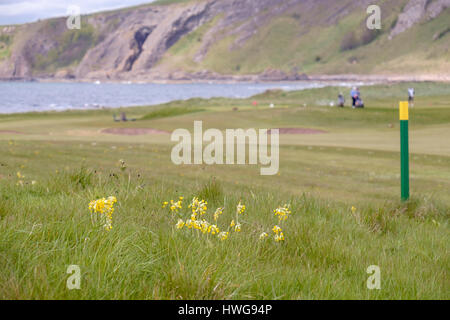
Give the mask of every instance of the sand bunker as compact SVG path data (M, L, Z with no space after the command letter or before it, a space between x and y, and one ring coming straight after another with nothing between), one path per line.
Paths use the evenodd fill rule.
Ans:
M327 133L326 131L322 130L307 128L280 128L278 129L280 134L322 134ZM270 130L267 132L269 133L272 131Z
M136 135L157 134L170 134L170 132L156 129L148 128L107 128L109 129L105 129L101 130L101 133L111 134L120 135Z

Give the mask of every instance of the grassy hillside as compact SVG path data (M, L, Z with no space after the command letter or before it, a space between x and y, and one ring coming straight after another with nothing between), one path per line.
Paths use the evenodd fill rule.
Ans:
M448 255L450 200L450 147L444 138L450 135L450 93L448 85L430 83L406 84L366 87L361 89L367 106L365 110L342 109L328 106L339 91L347 92L348 88L327 88L294 92L271 91L245 100L222 99L178 101L159 106L126 108L127 117L138 118L136 122L116 123L111 115L122 110L77 111L0 115L0 297L12 299L113 299L416 299L449 299L448 280L450 263ZM175 166L169 158L172 147L169 134L137 135L116 135L101 133L104 128L151 128L168 131L184 127L192 132L193 120L202 120L204 128L315 128L326 132L314 135L280 135L280 174L273 176L259 176L259 166L186 166ZM412 198L407 204L399 202L399 148L398 101L404 99L405 88L412 85L417 89L417 99L410 115L411 184ZM207 213L201 217L228 233L227 239L185 227L177 229L179 219L187 220L192 212L188 205L193 197L207 200ZM110 232L91 222L89 201L109 196L117 197ZM67 290L67 266L80 265L82 278L80 290ZM381 267L381 290L367 290L367 270L371 264ZM272 210L290 203L291 217L280 223ZM162 207L165 201L177 200L184 197L178 213ZM274 241L274 224L282 228L285 239L279 242ZM239 201L247 207L244 214L235 215ZM213 215L218 207L226 208L216 222ZM233 219L241 224L240 232L229 225ZM263 231L269 236L260 240Z
M229 36L213 45L203 61L196 63L194 58L205 32L203 27L183 39L166 53L165 60L160 61L168 68L179 67L192 71L206 69L226 74L249 74L260 73L269 68L281 69L287 72L295 68L302 72L317 74L344 74L348 73L365 74L409 74L450 72L450 34L446 31L449 26L450 8L434 20L422 22L391 40L388 39L391 28L394 26L402 7L396 2L383 2L382 30L369 31L365 26L367 14L359 8L333 25L317 25L311 22L330 11L307 12L300 10L272 19L269 24L263 26L257 30L256 34L240 47L233 45L237 36ZM343 50L343 41L352 34L352 49ZM435 35L443 34L435 40ZM183 62L181 67L179 61Z

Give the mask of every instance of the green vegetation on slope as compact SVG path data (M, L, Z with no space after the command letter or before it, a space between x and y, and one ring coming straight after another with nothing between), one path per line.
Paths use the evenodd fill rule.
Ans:
M57 36L57 46L48 51L45 55L41 54L37 54L34 58L32 66L35 72L40 72L44 71L49 72L53 72L61 68L77 65L84 56L87 51L97 43L99 37L96 33L95 28L84 20L80 23L84 26L80 29L67 30L61 34ZM45 28L43 32L57 32L58 28L61 28L60 21L51 20Z
M236 35L228 36L212 45L203 61L194 63L195 51L168 51L163 60L168 68L179 67L177 61L184 61L184 70L201 70L206 69L225 74L251 74L260 73L270 67L288 72L295 68L301 72L330 74L347 73L369 74L374 73L403 73L408 74L441 72L450 70L450 62L448 23L450 16L450 9L446 10L433 20L422 22L389 41L390 31L395 24L397 16L401 11L401 6L390 2L382 2L382 30L369 31L365 25L367 16L364 10L354 11L333 25L314 24L311 20L318 18L327 12L291 13L271 19L269 23L260 27L255 34L241 45L235 45ZM186 35L180 42L188 39L192 35Z
M0 60L2 60L6 58L9 58L11 53L11 45L13 41L13 37L11 35L1 34L0 37Z

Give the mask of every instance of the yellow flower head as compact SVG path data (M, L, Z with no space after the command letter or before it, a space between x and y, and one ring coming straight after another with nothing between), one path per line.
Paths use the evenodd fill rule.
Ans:
M230 227L234 227L236 224L234 219L233 219L230 224Z
M268 236L269 235L265 232L264 232L260 234L259 239L262 240L266 239Z
M219 239L223 241L227 239L229 234L229 232L220 232L218 235L218 237L221 238Z
M275 234L280 234L278 233L282 232L282 230L279 226L275 225L272 230Z
M238 214L241 214L245 212L246 208L246 206L242 204L241 203L240 201L239 204L238 204L236 209Z
M290 208L290 206L285 204L283 207L279 207L276 209L274 211L275 216L277 216L280 222L281 221L287 220L287 219L291 213Z
M192 229L193 227L193 221L190 219L186 221L185 226L189 228L187 229Z
M218 227L216 226L218 225L211 225L208 230L208 233L211 233L213 235L218 234L220 231Z
M92 219L96 221L99 219L103 224L104 228L108 231L112 229L112 215L114 212L114 204L117 203L117 198L113 196L109 196L108 198L103 198L95 200L90 201L89 205L89 209L92 215Z
M176 225L177 230L178 229L182 229L184 227L185 223L183 220L179 219Z
M224 208L217 208L213 216L215 221L217 221L220 216L223 212Z
M206 234L208 232L210 225L206 220L202 220L200 224L200 229L203 234Z
M275 235L274 238L276 242L280 242L285 240L284 237L284 236L283 232L279 232L281 233Z
M206 213L207 209L207 202L204 200L198 201L200 200L196 197L194 197L191 203L188 207L191 208L193 214L199 214L200 216Z
M235 227L235 232L240 232L241 230L241 224L239 223L237 223Z

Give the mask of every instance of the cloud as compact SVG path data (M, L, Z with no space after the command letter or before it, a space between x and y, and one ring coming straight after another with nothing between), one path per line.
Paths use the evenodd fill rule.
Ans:
M66 15L68 6L79 6L82 14L92 13L97 11L110 10L140 4L153 2L155 0L129 0L125 1L121 0L61 0L57 1L47 0L0 0L0 25L32 22L41 19Z

